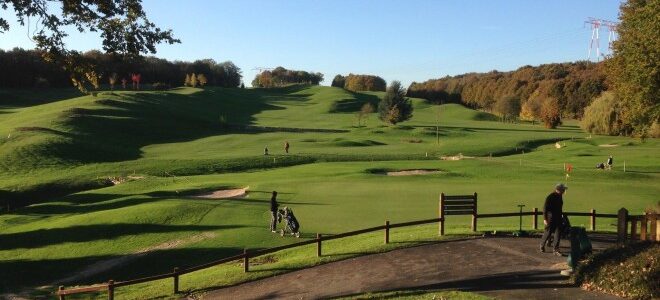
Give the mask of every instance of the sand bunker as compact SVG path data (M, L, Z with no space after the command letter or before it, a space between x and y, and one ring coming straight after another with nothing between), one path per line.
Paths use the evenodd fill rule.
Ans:
M218 190L207 193L193 196L197 198L214 199L222 199L239 198L243 198L247 196L247 190L249 187L237 189L232 189Z
M614 144L601 144L597 146L601 147L617 147L620 145Z
M439 158L442 160L448 160L455 161L465 159L475 158L472 156L465 156L461 154L457 154L459 155L451 156L443 156Z
M390 176L403 176L422 175L440 173L441 173L441 171L436 169L414 169L412 170L389 171L384 174Z

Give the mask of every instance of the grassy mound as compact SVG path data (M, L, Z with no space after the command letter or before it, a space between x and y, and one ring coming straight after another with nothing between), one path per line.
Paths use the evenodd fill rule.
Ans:
M596 290L631 299L657 299L660 295L660 244L651 242L642 242L619 248L613 248L599 253L587 259L585 263L580 265L576 270L574 277L576 283L589 290Z

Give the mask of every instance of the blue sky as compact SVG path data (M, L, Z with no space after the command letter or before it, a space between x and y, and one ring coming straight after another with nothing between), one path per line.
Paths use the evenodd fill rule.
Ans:
M589 17L617 21L619 0L542 1L520 0L483 1L471 0L454 1L380 0L335 0L331 1L299 0L282 1L268 0L223 1L217 0L144 0L143 5L150 19L162 28L171 28L183 43L175 45L159 45L157 56L172 60L189 60L212 58L219 62L231 60L243 70L244 80L248 86L257 72L252 68L282 66L287 68L325 73L324 85L329 85L336 74L372 74L381 76L388 81L399 80L406 86L411 82L470 72L483 72L495 69L503 71L512 70L524 65L537 65L545 63L573 61L586 59L592 30L583 23ZM15 24L12 11L0 11L4 18L9 18L12 27L9 32L0 35L0 48L9 49L14 47L33 48L34 44L28 38L28 29ZM79 33L72 31L67 41L70 48L82 51L101 48L101 41L96 33ZM607 49L607 31L601 30L601 49Z

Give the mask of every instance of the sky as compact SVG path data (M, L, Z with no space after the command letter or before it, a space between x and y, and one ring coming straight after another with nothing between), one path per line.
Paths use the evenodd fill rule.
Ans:
M590 17L617 21L621 0L501 0L497 1L477 0L379 0L230 0L143 0L143 6L150 20L162 28L170 28L183 43L172 45L158 45L156 56L170 60L192 61L198 59L211 58L219 62L232 61L243 70L244 81L248 87L258 72L255 68L272 68L280 66L290 69L324 73L325 77L324 85L329 85L336 74L369 74L381 76L387 81L400 80L405 87L414 82L471 72L508 71L526 65L586 60L592 33L590 27L583 22ZM11 25L9 32L0 33L0 48L5 50L17 47L31 49L35 45L29 38L29 29L17 24L11 9L0 13ZM70 49L80 50L101 49L101 39L96 32L79 33L70 29L70 36L66 41ZM601 27L600 49L607 52L607 31Z

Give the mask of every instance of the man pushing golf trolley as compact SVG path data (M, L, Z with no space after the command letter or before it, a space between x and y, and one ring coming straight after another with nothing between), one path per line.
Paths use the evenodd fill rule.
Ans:
M299 230L300 226L291 208L285 206L283 209L279 209L277 215L278 223L284 221L284 225L282 229L280 229L280 235L283 236L287 233L294 235L298 238L300 237L300 232Z
M270 202L270 210L271 216L270 229L272 233L277 233L276 224L284 222L284 226L279 231L280 235L283 236L288 233L297 237L298 238L300 237L300 233L299 229L300 227L299 223L294 214L291 208L285 206L281 209L279 209L279 204L276 199L277 197L277 192L273 190L272 195Z

